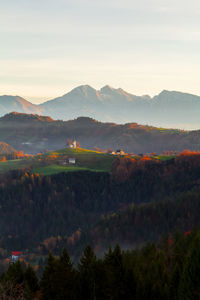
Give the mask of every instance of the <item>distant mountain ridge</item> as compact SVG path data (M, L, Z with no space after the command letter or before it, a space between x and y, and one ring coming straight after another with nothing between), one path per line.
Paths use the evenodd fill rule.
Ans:
M1 116L10 112L16 111L17 112L26 113L41 114L42 112L41 108L38 106L33 104L21 97L17 96L11 96L3 95L5 96L0 96L0 116Z
M159 94L152 98L147 95L141 96L137 96L129 93L120 88L116 89L109 86L105 86L99 90L97 90L88 85L82 85L72 90L68 93L62 96L45 102L39 105L35 105L18 96L0 96L0 116L15 111L21 113L44 115L50 116L51 118L64 121L82 116L93 118L103 122L110 122L121 123L136 122L142 124L146 124L171 128L200 129L200 97L195 95L174 91L170 91L164 90Z

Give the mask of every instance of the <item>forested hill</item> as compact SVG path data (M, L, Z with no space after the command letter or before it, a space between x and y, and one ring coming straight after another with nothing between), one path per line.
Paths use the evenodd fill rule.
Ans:
M32 266L27 266L19 261L15 264L11 264L8 269L0 278L1 295L2 299L30 299L53 300L57 299L80 300L90 299L103 300L108 300L112 299L117 300L144 300L148 299L153 300L157 299L162 300L172 299L189 300L187 299L198 300L200 292L200 279L199 275L200 261L200 231L194 231L181 234L172 235L164 239L158 244L149 243L140 249L136 249L127 251L122 251L119 245L108 249L101 258L97 257L89 244L83 251L77 266L73 265L70 257L66 249L63 249L56 258L51 252L48 256L45 267L39 272L38 265ZM41 277L36 277L36 271Z
M101 253L109 245L118 242L124 247L133 247L137 245L141 245L147 241L158 241L163 234L174 233L177 229L184 232L190 230L199 224L200 198L200 157L199 153L188 155L186 153L168 161L159 161L145 157L138 160L123 158L113 162L112 173L81 171L56 174L51 176L44 176L37 174L33 174L29 171L12 171L5 176L1 175L0 182L0 208L1 212L0 225L0 255L2 259L9 255L11 249L25 251L27 257L33 253L38 257L47 255L48 251L52 251L56 254L65 246L75 258L79 257L84 246L89 243L94 246L97 253Z
M120 149L130 153L148 153L155 152L159 153L163 151L182 151L186 149L197 150L200 148L200 131L191 131L191 132L172 129L166 129L149 126L140 125L136 123L130 123L121 125L113 123L102 123L90 118L82 117L68 121L55 121L49 117L44 117L36 115L32 115L12 113L0 118L0 140L9 144L18 150L33 154L47 150L54 150L66 147L66 140L76 138L83 148L93 149L94 147L98 147L104 149L112 148L113 150Z

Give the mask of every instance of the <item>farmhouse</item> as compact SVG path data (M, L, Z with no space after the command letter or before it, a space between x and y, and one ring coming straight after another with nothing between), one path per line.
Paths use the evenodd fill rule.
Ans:
M11 259L11 263L13 263L17 262L22 254L22 252L20 251L12 251Z
M76 158L69 158L68 162L70 163L68 164L75 164L76 162Z

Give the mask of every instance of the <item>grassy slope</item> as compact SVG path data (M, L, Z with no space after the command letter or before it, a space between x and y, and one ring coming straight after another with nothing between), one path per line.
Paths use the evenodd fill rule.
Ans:
M11 170L21 169L26 168L30 166L32 161L29 159L18 159L14 160L10 160L5 162L0 162L0 174L7 172Z
M93 169L105 171L109 171L112 163L114 159L117 159L115 157L109 154L102 153L85 149L80 149L82 148L76 149L70 149L66 148L68 149L61 150L56 153L60 154L64 154L77 159L77 165L81 167L85 167Z
M54 164L48 166L36 168L33 169L33 173L37 173L43 175L48 175L57 174L62 172L66 172L83 171L97 171L99 170L95 170L87 168L75 166L72 165L68 166L62 166Z
M157 160L164 161L169 160L176 157L174 156L176 155L157 155L152 157L155 159L159 159Z
M57 157L48 166L43 166L38 162L37 158L28 158L17 160L12 160L5 162L0 162L0 173L3 173L12 170L24 168L33 167L33 172L41 174L48 175L64 172L85 170L98 171L102 171L109 172L111 165L113 161L116 157L111 155L85 149L71 149L68 148L56 151L41 155L41 159L48 159L48 156L53 156ZM67 165L65 166L56 164L56 161L61 160L66 157L76 158L76 165Z
M67 148L61 150L43 154L39 157L42 159L48 159L49 156L56 156L48 165L43 166L41 162L38 161L37 156L34 158L27 158L15 160L11 160L6 162L0 162L0 174L4 173L11 170L33 167L33 173L36 173L45 175L58 174L56 173L77 171L84 170L109 172L111 167L112 162L118 157L113 155L112 155L90 150L78 148L79 149L73 149ZM60 165L56 163L60 160L66 159L66 157L71 158L76 158L76 165ZM159 156L154 156L155 159L163 160L167 160L172 158L174 156L166 156L163 155Z
M53 155L58 156L61 161L63 156L67 156L72 158L76 158L76 165L67 165L63 166L61 165L57 165L54 163L48 166L36 168L33 169L33 172L45 175L49 175L62 172L80 171L81 170L102 171L109 172L112 163L115 158L115 157L111 155L85 149L77 148L79 149L73 149L67 148L57 151L51 152L50 154ZM44 154L44 158L46 155L46 158L49 154Z

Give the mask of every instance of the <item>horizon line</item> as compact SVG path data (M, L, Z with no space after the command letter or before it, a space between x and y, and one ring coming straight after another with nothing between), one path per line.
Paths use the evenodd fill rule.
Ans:
M99 92L104 88L107 87L116 91L119 90L121 90L125 92L130 95L138 97L143 97L147 96L151 99L159 95L163 92L175 92L190 95L198 97L200 97L200 95L193 93L189 92L185 92L178 90L174 90L162 89L159 93L155 93L153 96L149 96L151 95L143 93L145 94L138 95L128 92L122 88L115 88L109 85L108 84L99 89L96 89L91 86L92 85L86 84L84 85L79 85L71 89L67 92L61 95L55 96L32 96L28 96L22 95L22 96L15 94L17 95L11 94L4 94L0 95L0 97L18 97L23 99L29 102L34 105L39 106L49 101L51 101L64 96L77 89L81 87L87 87L91 88L96 91ZM41 100L41 102L35 103L34 103L33 99L38 99L38 101Z

